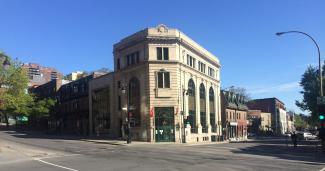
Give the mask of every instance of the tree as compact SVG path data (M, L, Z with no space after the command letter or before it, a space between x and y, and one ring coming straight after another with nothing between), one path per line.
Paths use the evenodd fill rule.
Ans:
M236 87L232 86L229 88L229 92L232 92L239 95L243 96L245 101L250 101L251 99L250 95L248 94L246 89L242 87Z
M310 121L313 123L317 123L318 118L317 111L317 99L320 95L320 89L319 70L315 67L311 66L310 65L302 76L300 83L303 89L303 90L299 92L303 95L303 100L301 101L296 100L296 104L301 110L306 111L310 111L311 115ZM324 90L324 85L323 88Z
M10 116L15 116L19 114L28 115L30 112L30 105L34 100L31 95L27 93L28 83L28 78L25 70L21 67L21 63L17 60L13 60L2 52L1 51L0 56L5 56L9 58L10 64L9 69L4 69L1 65L0 70L0 83L1 87L0 96L1 101L0 109L2 114L5 118L7 126L9 125L8 118Z
M45 98L43 99L35 100L32 106L31 107L31 116L32 116L37 119L37 118L48 117L50 113L51 108L54 107L54 106L56 102L54 99L49 98Z
M29 79L28 79L26 71L22 67L21 63L17 60L13 60L5 54L0 52L0 57L4 56L10 60L10 65L8 69L4 69L1 64L0 71L0 114L4 116L7 127L9 123L8 119L10 115L14 117L20 115L29 116L38 119L44 117L48 117L51 109L55 104L55 100L49 98L45 98L41 99L32 94L28 93L27 88L28 90L28 83Z
M294 115L294 124L296 129L299 130L304 130L308 128L309 127L308 122L308 117L303 115L304 114L299 114L301 115Z

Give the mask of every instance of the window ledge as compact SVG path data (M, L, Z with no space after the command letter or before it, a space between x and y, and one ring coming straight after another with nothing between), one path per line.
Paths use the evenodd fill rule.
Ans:
M171 90L173 89L169 88L156 88L156 97L172 97L172 91Z

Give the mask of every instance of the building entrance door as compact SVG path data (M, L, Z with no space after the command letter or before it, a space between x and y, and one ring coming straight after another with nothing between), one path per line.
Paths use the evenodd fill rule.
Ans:
M172 107L155 107L155 138L156 142L174 142L175 140L174 120L174 108Z

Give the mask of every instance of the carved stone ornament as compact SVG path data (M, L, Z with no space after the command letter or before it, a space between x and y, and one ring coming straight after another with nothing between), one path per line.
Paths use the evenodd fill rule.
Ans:
M161 24L157 26L157 28L158 32L163 33L167 33L168 32L168 28L163 24Z

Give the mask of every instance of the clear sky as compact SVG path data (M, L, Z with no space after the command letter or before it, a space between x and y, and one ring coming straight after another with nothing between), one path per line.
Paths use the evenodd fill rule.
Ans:
M276 97L285 103L287 108L300 112L294 103L296 99L301 99L299 83L301 76L309 64L316 66L318 61L316 48L308 38L298 34L290 34L279 37L275 36L275 32L281 31L296 30L307 32L315 38L319 45L322 53L325 54L325 1L319 0L254 0L222 0L179 1L175 0L155 1L150 0L146 1L137 0L123 1L93 0L0 0L0 22L0 49L24 62L38 63L42 65L54 67L65 74L77 70L85 70L90 71L105 67L113 69L112 50L112 45L124 37L147 27L154 27L162 23L170 27L179 29L218 57L222 65L221 74L221 83L223 88L231 86L245 87L253 98L261 98Z

